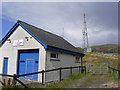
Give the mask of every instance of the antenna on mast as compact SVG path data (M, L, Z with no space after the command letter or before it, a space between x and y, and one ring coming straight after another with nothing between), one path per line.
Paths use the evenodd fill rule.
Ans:
M86 18L86 14L84 12L83 18L84 16L83 29L83 45L82 46L84 50L84 52L91 52L91 48L89 48L88 42L88 38L87 27Z

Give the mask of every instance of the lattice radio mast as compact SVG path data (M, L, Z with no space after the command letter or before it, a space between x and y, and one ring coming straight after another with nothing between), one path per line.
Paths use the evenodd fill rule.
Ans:
M88 46L88 35L87 30L86 17L85 12L84 14L84 18L83 27L84 25L83 30L83 46L84 52L87 52Z

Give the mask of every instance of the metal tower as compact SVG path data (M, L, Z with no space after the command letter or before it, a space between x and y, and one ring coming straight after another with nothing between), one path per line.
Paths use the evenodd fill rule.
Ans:
M87 52L88 46L88 37L87 30L86 17L85 12L84 14L84 18L83 27L84 25L83 30L83 46L84 52Z

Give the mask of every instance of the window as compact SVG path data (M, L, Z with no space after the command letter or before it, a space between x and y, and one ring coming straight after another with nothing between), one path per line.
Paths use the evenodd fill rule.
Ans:
M80 57L75 57L75 63L80 63Z
M58 54L54 53L51 53L50 56L50 58L58 59Z
M50 61L60 61L58 57L58 54L56 53L51 53L50 56Z

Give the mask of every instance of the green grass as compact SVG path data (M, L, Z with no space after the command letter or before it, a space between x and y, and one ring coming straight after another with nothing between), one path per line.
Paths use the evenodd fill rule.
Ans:
M95 66L91 68L91 72L93 70L98 66L99 68L99 64L102 62L104 62L108 63L108 65L116 69L118 69L118 66L120 66L120 63L118 63L118 57L116 56L100 56L96 54L98 53L85 53L88 54L84 57L83 61L85 61L83 62L85 66L85 63L87 63L92 62L94 65ZM114 74L110 73L107 74L106 77L109 83L110 82L115 82L113 83L118 82L118 73L115 72ZM107 66L107 64L105 64L104 66L103 64L102 71L104 71ZM88 83L89 85L89 82L87 82L86 81L86 86L87 84ZM90 81L92 77L89 79L88 77L89 80L87 81Z
M86 88L87 86L87 88L92 85L90 84L93 84L93 80L99 80L97 79L101 77L101 75L91 75L93 76L88 77L83 84L80 85L81 88Z
M47 85L43 85L39 87L36 88L62 88L69 84L75 80L80 79L88 74L77 74L75 75L70 76L68 79L63 80L60 82L59 82L52 84Z
M98 63L96 66L93 67L98 69L96 73L87 78L85 81L86 82L80 85L81 88L86 88L86 87L88 88L92 86L92 87L99 87L99 85L101 85L101 83L103 83L103 80L107 78L104 78L105 77L107 76L103 73L106 72L106 69L107 69L107 64L103 64L102 67L99 67ZM99 70L99 68L102 68ZM102 79L103 77L104 79ZM95 85L95 86L94 86ZM97 86L96 86L97 85Z
M118 81L118 74L116 73L112 74L107 74L106 77L108 80L109 81Z
M98 53L86 53L86 55L83 59L83 64L84 66L86 62L87 63L91 62L96 65L102 62L106 62L111 66L114 68L118 69L118 66L120 66L120 64L118 64L118 57L116 56L100 56L96 54Z
M2 87L2 90L9 90L7 89L11 90L16 89L17 90L18 89L22 89L18 86L16 86L14 87L10 85L4 87Z

